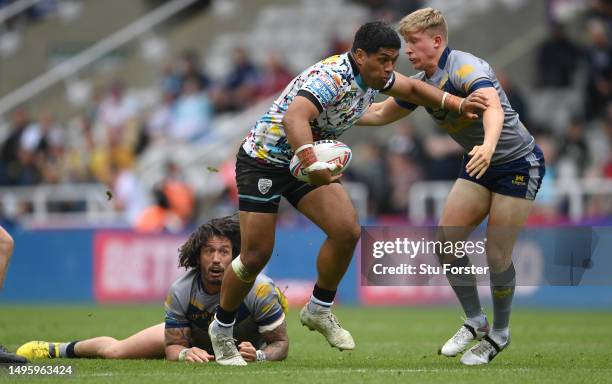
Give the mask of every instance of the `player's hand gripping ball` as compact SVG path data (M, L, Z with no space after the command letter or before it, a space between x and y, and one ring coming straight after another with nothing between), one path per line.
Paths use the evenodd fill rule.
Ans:
M330 164L336 167L329 167L333 177L345 171L348 167L352 158L352 150L345 144L335 140L322 140L320 141L314 142L314 152L318 161ZM291 160L290 165L290 171L293 176L300 180L308 183L310 182L308 174L302 166L299 158L294 155Z

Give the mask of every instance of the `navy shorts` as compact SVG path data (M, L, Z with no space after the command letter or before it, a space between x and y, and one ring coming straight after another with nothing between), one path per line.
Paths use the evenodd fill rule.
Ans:
M272 165L261 162L251 157L240 147L237 157L236 166L236 180L239 196L239 210L248 212L277 213L281 197L283 195L295 208L300 201L306 194L319 187L301 181L295 178L291 173L288 166L285 167Z
M530 200L534 200L542 182L545 172L545 162L541 149L536 145L530 153L523 157L503 164L491 165L480 179L476 179L468 174L465 168L471 157L464 155L460 171L459 178L465 179L483 186L492 192L498 193L504 195L522 198Z

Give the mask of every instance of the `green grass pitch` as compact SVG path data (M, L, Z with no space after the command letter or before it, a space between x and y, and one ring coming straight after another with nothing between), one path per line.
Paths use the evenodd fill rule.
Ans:
M300 326L295 309L289 315L290 355L286 362L250 364L247 368L222 367L213 363L197 365L162 361L113 361L80 359L43 361L39 364L73 364L75 374L70 377L8 377L6 369L0 369L0 382L44 382L89 383L108 382L121 383L144 382L148 384L167 382L213 383L217 384L238 383L363 383L409 382L414 383L589 383L612 382L612 312L577 312L516 309L512 317L512 345L487 367L462 367L458 358L445 358L437 355L437 349L461 324L460 314L457 309L437 308L374 308L342 307L336 311L344 326L352 332L357 344L355 352L341 352L330 348L321 336ZM23 342L36 339L62 341L105 335L121 338L162 320L162 309L156 306L13 306L0 306L0 342L13 351Z

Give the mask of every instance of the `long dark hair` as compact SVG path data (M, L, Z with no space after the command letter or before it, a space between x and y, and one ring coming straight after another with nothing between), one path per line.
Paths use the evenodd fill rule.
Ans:
M197 228L190 236L186 242L179 248L179 266L187 269L199 267L199 259L202 247L206 245L211 238L215 236L228 238L232 245L232 258L238 257L240 250L240 229L238 212L234 215L213 219Z

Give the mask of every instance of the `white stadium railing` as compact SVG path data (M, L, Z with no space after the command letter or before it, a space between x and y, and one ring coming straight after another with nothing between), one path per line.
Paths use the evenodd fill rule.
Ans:
M103 184L59 184L57 185L47 185L12 187L0 187L0 211L10 218L18 220L20 224L27 228L43 227L48 228L96 226L114 226L125 227L129 226L122 212L115 210L111 195L107 195L108 187ZM360 217L365 218L367 214L368 191L364 184L353 182L344 183L353 201L356 209ZM80 204L83 209L67 212L56 212L50 209L50 204L65 203ZM31 212L25 213L18 213L22 206L31 206Z
M14 216L26 227L43 226L63 226L71 224L78 226L89 224L93 225L105 223L115 225L122 224L122 213L114 210L110 198L107 194L108 188L103 184L59 184L55 185L22 186L16 187L0 187L0 204L4 215L9 217ZM48 206L55 203L70 203L83 205L83 211L69 212L52 212ZM32 207L30 212L24 214L19 212L24 205Z
M108 188L103 184L63 184L58 185L44 185L25 187L0 187L0 203L5 214L23 204L31 205L32 212L17 217L27 227L38 226L91 225L127 225L122 213L115 211L107 195ZM563 199L567 201L569 216L571 220L578 220L585 216L587 199L596 196L607 196L612 198L612 179L563 179L557 181L553 188L547 188L546 193L558 203ZM408 218L413 224L421 223L433 217L439 218L453 182L417 182L410 189ZM368 191L364 184L356 182L346 182L345 185L361 218L367 217ZM76 212L52 212L49 208L50 203L83 203L83 210ZM427 208L429 202L433 202L433 215L429 215Z
M569 219L574 220L578 220L584 217L586 210L585 204L586 198L598 196L608 196L612 199L612 180L600 178L584 179L574 179L567 178L557 180L552 188L546 188L546 193L556 201L563 199L567 199ZM412 185L409 195L409 204L408 219L413 223L418 223L423 222L431 218L428 212L428 202L433 202L433 217L440 218L447 197L453 185L453 182L445 181L436 181L434 182L419 182Z

